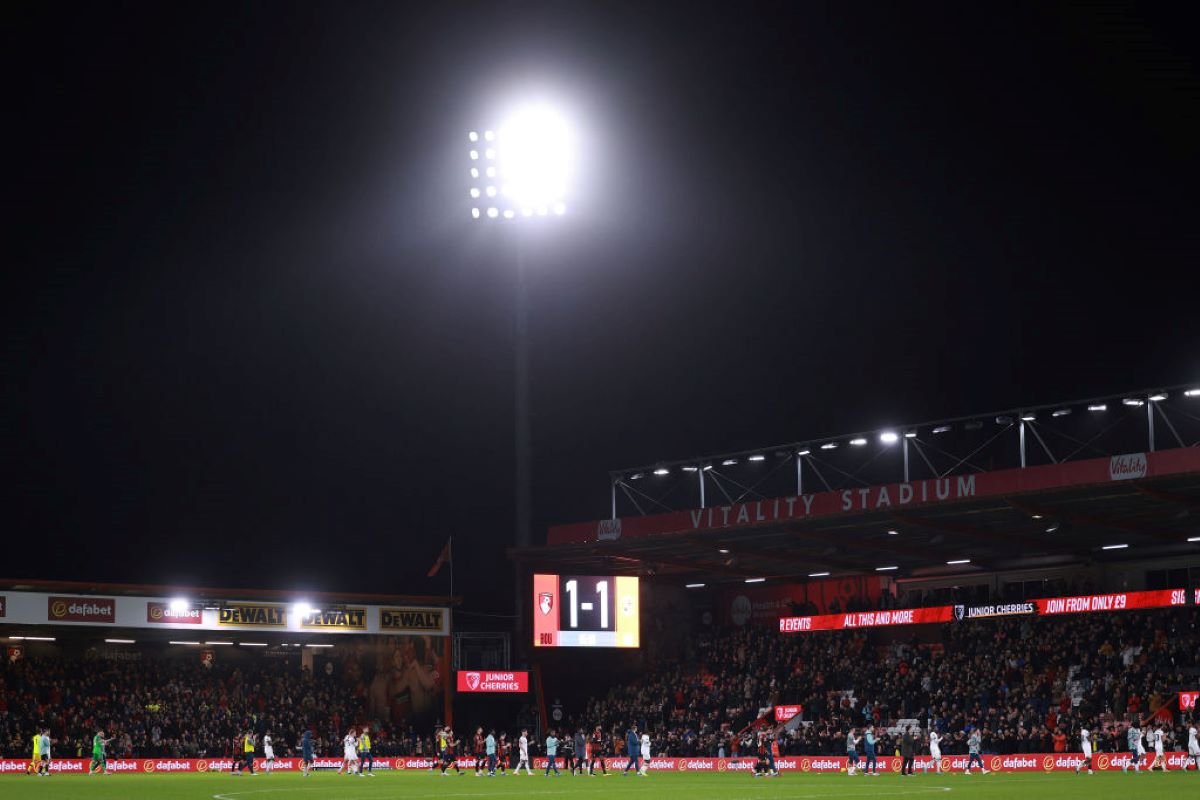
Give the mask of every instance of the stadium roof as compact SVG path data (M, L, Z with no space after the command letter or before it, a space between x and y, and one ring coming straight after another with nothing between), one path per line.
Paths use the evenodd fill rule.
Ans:
M635 513L606 520L550 528L547 546L515 551L514 556L533 568L563 573L673 576L688 582L886 574L895 577L932 577L1077 564L1179 559L1179 566L1200 565L1200 394L1183 386L891 428L736 454L681 461L613 473L614 513L621 495Z
M218 605L223 602L246 601L258 601L278 603L290 603L302 600L327 604L358 603L382 605L400 604L407 605L456 606L462 601L459 597L368 593L329 592L294 590L194 587L175 585L157 585L0 578L0 588L13 591L54 592L116 596L183 597L194 603L209 602Z

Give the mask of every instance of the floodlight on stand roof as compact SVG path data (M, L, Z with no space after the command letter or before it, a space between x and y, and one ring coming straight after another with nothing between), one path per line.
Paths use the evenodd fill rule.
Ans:
M939 426L932 429L932 434L940 434L948 432L951 430L952 426L948 425L942 425L944 426Z
M839 446L834 442L828 442L821 445L819 449L826 450L830 450L835 449Z
M863 437L857 437L850 440L849 444L853 446L865 446L867 443L867 439Z
M898 434L892 431L885 431L880 434L880 441L884 444L893 444L898 442L899 438Z
M1105 551L1114 550L1127 549L1130 545L1122 543L1124 544L1115 544L1102 546L1101 550L1107 550Z
M1136 407L1144 405L1144 401L1140 399L1136 398L1124 398L1122 401L1123 404L1127 406Z
M1164 392L1157 392L1157 393L1150 395L1148 399L1153 402L1160 402L1166 399L1168 395Z
M653 474L657 476L662 476L667 475L671 472L668 468L664 467L659 467L654 470Z
M1187 542L1191 543L1195 543L1200 542L1200 536L1195 536L1197 537L1188 537Z
M809 573L808 577L812 578L819 577L827 577L831 575L831 573L827 571L821 572Z
M512 187L512 194L519 205L538 208L547 208L565 202L575 166L575 136L565 118L555 110L544 104L532 104L519 109L506 120L497 133L497 162L501 175Z
M1032 412L1025 412L1020 415L1020 419L1027 422L1036 421L1036 414Z
M1051 416L1055 418L1065 416L1072 414L1071 409L1067 408L1062 408L1056 410L1052 412Z
M753 454L748 457L748 461L756 462L760 462L765 460L765 455L759 454Z
M707 585L704 583L690 583L685 585L685 588L693 589L698 588L703 588Z
M755 583L760 583L765 582L766 578L760 577L755 578L748 578L744 579L744 583L750 584Z
M899 567L894 565L887 566L879 567L875 568L875 571L883 572L884 571L894 571L899 569Z
M1107 404L1103 403L1094 403L1088 405L1087 408L1088 411L1097 412L1107 411Z
M1200 397L1200 388L1192 388L1184 391L1184 395L1189 398Z
M499 210L495 207L489 207L487 210L487 217L494 219L499 216Z
M797 451L796 455L801 457L810 455L811 450L807 448Z
M911 439L916 438L918 432L914 431L908 431L904 434L905 438Z
M480 198L480 191L478 187L471 187L470 192L470 196L473 198Z
M475 131L470 131L468 134L468 138L470 142L477 142L479 138L479 134Z
M738 464L738 460L733 458L729 458L722 461L722 466L730 466Z
M713 469L713 465L712 464L708 464L703 467L703 471L709 471Z
M682 467L682 470L686 472L698 472L698 467L690 465Z
M971 563L971 559L957 559L946 561L947 565L963 565Z

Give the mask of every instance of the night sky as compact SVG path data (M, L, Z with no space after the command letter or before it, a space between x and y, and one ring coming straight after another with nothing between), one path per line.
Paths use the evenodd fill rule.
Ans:
M945 3L372 3L68 4L21 2L4 10L6 168L2 338L3 504L7 576L362 592L445 593L447 580L423 577L448 535L456 537L456 589L475 610L511 610L510 568L497 563L513 540L513 232L470 220L465 135L527 92L559 99L583 135L583 167L570 215L529 231L535 542L548 524L606 516L609 469L905 422L1196 380L1200 375L1200 83L1195 12L1156 6ZM47 545L46 557L23 556L25 542Z

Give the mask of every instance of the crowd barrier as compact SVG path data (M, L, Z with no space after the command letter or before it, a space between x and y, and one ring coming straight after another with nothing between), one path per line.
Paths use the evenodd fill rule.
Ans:
M110 759L107 767L111 773L185 773L230 772L234 763L231 758L180 759ZM1080 753L1039 753L1035 754L983 755L983 763L992 772L1049 772L1075 769L1084 761ZM749 758L658 757L649 759L649 772L750 772L755 761ZM847 759L843 756L784 756L775 760L780 772L834 773L846 770ZM435 760L425 757L381 757L374 760L375 770L426 770L435 766ZM1129 753L1098 753L1093 760L1093 768L1099 771L1119 770L1129 763ZM52 760L50 767L52 773L86 774L91 759L62 758ZM942 757L941 765L943 772L957 772L966 769L968 757L964 755ZM0 759L0 774L24 774L29 760ZM900 757L887 756L877 759L880 773L899 773L902 763ZM295 772L301 769L300 758L276 758L273 769L280 772ZM913 765L918 773L933 773L936 769L931 756L917 756ZM1188 758L1186 752L1170 752L1165 755L1170 769L1181 769ZM340 758L317 758L313 767L322 770L335 770L343 764ZM475 758L461 758L456 761L460 769L475 769ZM610 769L620 769L628 760L624 757L607 758ZM533 770L545 770L546 758L533 758ZM258 757L255 769L262 769L264 761Z

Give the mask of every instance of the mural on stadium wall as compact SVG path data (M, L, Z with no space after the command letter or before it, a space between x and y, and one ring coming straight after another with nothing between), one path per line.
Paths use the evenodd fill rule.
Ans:
M785 585L744 586L722 594L721 606L723 613L721 622L741 627L748 624L777 626L779 617L835 613L878 608L883 589L883 579L877 576L860 576Z
M369 717L395 725L415 725L418 730L427 729L440 720L444 706L445 686L449 670L449 638L427 635L375 635L358 637L334 647L329 658L338 664L337 672L356 697L363 697Z

